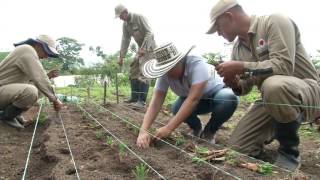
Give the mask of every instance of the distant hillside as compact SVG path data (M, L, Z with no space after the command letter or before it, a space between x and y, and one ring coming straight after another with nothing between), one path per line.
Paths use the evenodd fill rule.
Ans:
M10 52L0 52L0 61L2 61L9 53Z

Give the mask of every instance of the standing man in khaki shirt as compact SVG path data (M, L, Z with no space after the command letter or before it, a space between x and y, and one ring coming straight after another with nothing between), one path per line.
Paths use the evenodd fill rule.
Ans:
M55 46L55 41L50 37L46 35L41 35L34 39L31 39L15 44L16 48L0 63L0 120L9 125L16 128L24 128L22 120L20 116L22 112L28 110L38 99L38 91L48 97L53 104L55 110L59 111L63 105L56 96L46 73L42 65L39 60L50 57L55 58L59 56ZM55 72L47 74L51 76L56 76Z
M232 88L237 95L244 95L249 93L253 86L257 86L262 95L262 100L260 100L250 108L238 124L231 137L230 143L233 148L253 156L259 156L263 150L263 146L274 138L279 141L278 155L275 164L281 167L291 170L295 170L299 168L300 164L300 159L298 147L299 143L299 138L298 131L302 121L314 120L318 113L316 108L306 108L306 106L313 107L319 107L320 103L320 93L319 80L316 71L309 58L301 42L299 29L291 19L285 16L277 14L273 14L269 16L248 16L236 0L221 0L212 8L210 16L212 25L207 34L211 34L216 32L230 42L236 40L233 48L231 60L217 65L217 72L223 77L226 85Z
M123 32L121 44L120 55L119 60L119 64L121 67L128 49L132 36L137 43L139 48L137 53L133 61L130 66L130 71L129 76L131 87L131 97L129 101L125 101L131 103L136 101L138 106L143 107L146 101L149 87L149 80L145 79L141 72L141 67L144 62L150 60L152 57L152 52L156 45L152 31L145 17L141 15L129 12L127 8L122 5L118 5L115 9L116 18L120 17L119 18L124 21L123 24Z

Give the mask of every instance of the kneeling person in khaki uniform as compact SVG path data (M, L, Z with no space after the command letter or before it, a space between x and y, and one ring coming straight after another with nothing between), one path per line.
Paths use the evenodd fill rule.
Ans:
M258 156L263 150L263 146L274 138L279 141L280 145L278 151L278 156L275 163L278 166L292 170L299 168L300 164L300 159L298 147L299 143L299 139L298 130L302 120L312 120L316 117L318 113L316 108L306 108L306 106L319 107L320 103L320 93L319 80L316 71L309 58L302 44L298 27L291 19L285 16L277 14L273 14L268 16L248 16L237 2L236 0L220 0L213 8L211 12L211 21L212 25L207 34L211 34L216 32L230 42L234 41L236 37L238 37L234 44L231 61L225 62L217 66L217 72L223 77L226 84L233 89L236 94L241 95L249 94L253 86L257 86L262 95L262 100L259 100L242 118L231 136L230 143L233 148L253 156Z
M13 127L18 128L25 128L22 124L20 114L24 111L28 110L38 99L38 91L48 97L53 104L56 111L59 111L63 105L56 96L46 73L39 59L51 57L55 58L59 56L55 46L55 41L47 35L40 35L35 39L31 39L15 44L16 48L0 63L0 120Z

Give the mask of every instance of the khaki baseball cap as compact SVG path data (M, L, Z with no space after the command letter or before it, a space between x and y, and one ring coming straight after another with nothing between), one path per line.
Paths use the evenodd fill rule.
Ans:
M239 5L238 4L237 0L219 0L211 10L210 15L211 26L209 30L208 30L206 34L212 34L216 32L217 31L216 20L218 17L227 11L231 8L237 5Z
M126 10L128 9L124 6L125 5L120 4L116 6L115 9L115 18L116 18L120 17L121 13Z

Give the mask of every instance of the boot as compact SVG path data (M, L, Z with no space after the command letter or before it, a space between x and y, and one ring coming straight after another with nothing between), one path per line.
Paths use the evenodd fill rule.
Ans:
M302 119L302 115L303 114L299 115L298 119L292 122L286 123L281 123L277 122L275 128L276 126L275 133L275 138L279 141L280 145L278 151L278 156L275 162L275 165L287 169L291 171L295 171L295 170L300 168L300 158L298 146L300 142L298 132Z
M132 79L130 80L131 90L131 98L129 100L123 101L126 103L133 103L138 101L138 96L137 92L138 90L137 85L138 87L138 81L134 79Z
M24 127L16 118L17 116L21 114L24 110L13 105L8 105L8 106L4 108L4 110L0 112L0 119L5 123L12 127L19 129L23 129Z
M140 101L144 104L146 104L147 97L149 88L149 84L146 82L141 82L140 80L139 85L139 92L140 92L139 96L138 101Z

